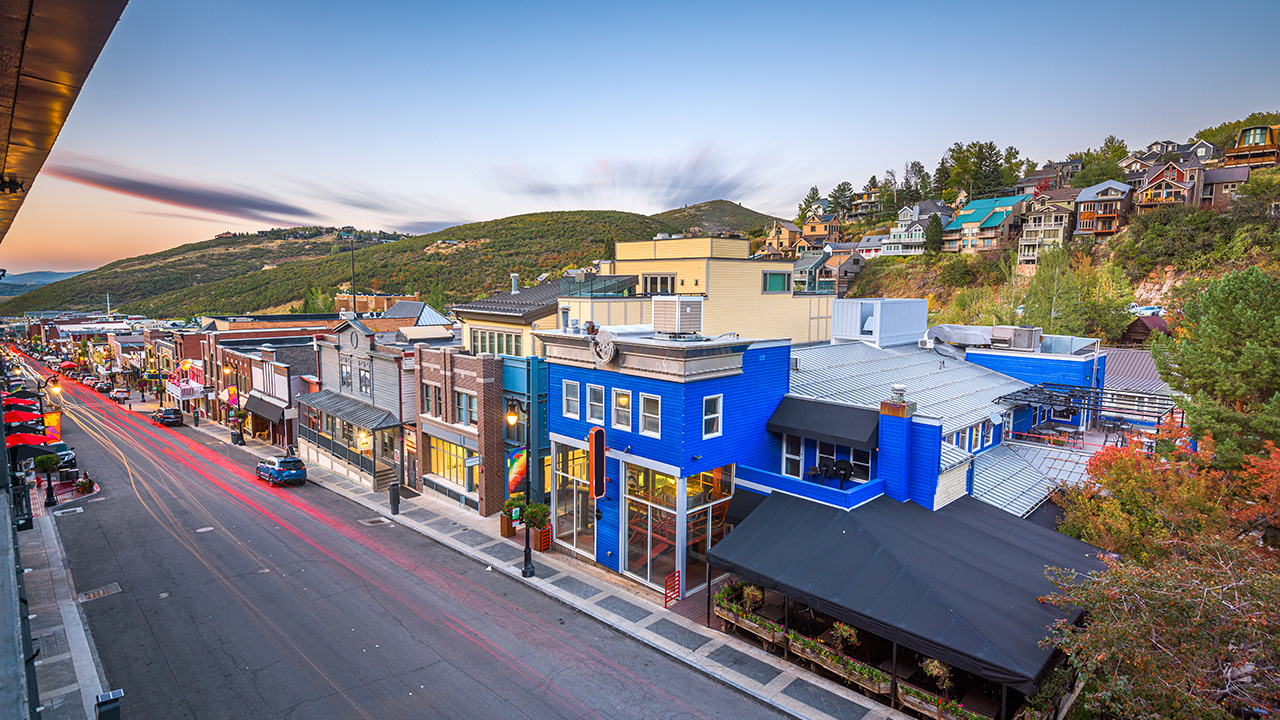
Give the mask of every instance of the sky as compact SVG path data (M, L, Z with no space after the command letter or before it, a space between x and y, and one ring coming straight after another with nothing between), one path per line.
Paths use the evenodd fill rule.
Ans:
M497 2L198 0L131 0L0 249L0 265L10 271L77 270L234 231L314 224L413 232L543 210L614 209L648 214L720 197L787 218L811 185L825 193L842 180L861 188L870 176L918 159L931 170L954 141L989 140L1043 163L1118 135L1136 148L1162 138L1183 141L1200 129L1280 106L1279 2L966 2Z

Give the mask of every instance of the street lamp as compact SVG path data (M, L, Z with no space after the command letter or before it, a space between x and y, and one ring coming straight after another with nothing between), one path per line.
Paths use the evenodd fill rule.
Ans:
M528 578L535 576L536 570L532 562L532 554L530 536L530 529L528 517L522 518L525 528L524 564L522 568L522 577ZM519 422L519 401L513 401L508 404L508 410L505 418L508 425L513 427ZM531 480L532 476L528 463L526 463L525 502L526 509L532 501L532 485Z
M60 385L56 376L51 376L42 381L37 380L37 386L39 405L41 411L42 421L45 414L44 397L44 391L46 388L55 395L59 395L61 391ZM54 490L52 477L47 477L47 493L45 503L45 507L52 507L57 505L57 502Z

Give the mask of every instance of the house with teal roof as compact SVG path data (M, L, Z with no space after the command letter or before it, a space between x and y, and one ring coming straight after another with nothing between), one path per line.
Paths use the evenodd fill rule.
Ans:
M1021 231L1022 220L1032 195L1016 195L1005 197L975 200L966 204L944 228L943 239L943 252L973 253L994 249L1016 238Z

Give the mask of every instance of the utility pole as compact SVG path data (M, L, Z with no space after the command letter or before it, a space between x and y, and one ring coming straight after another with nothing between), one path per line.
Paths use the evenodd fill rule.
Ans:
M355 279L355 268L354 245L354 231L350 234L351 270L351 281L352 311L354 312L356 307L355 292L356 294Z

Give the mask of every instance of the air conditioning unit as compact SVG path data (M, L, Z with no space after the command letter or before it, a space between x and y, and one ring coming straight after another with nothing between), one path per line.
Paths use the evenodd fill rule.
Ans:
M1040 348L1042 333L1041 328L1033 326L1024 325L1014 328L1010 349L1026 352L1038 352Z
M917 341L918 349L930 350L934 348L934 340L930 338L922 338Z
M1013 340L1015 332L1015 327L1004 325L1002 326L993 326L991 336L991 347L1001 349L1012 349Z
M702 331L702 310L703 298L699 296L674 296L656 296L652 298L652 313L654 332L664 334L695 334Z

